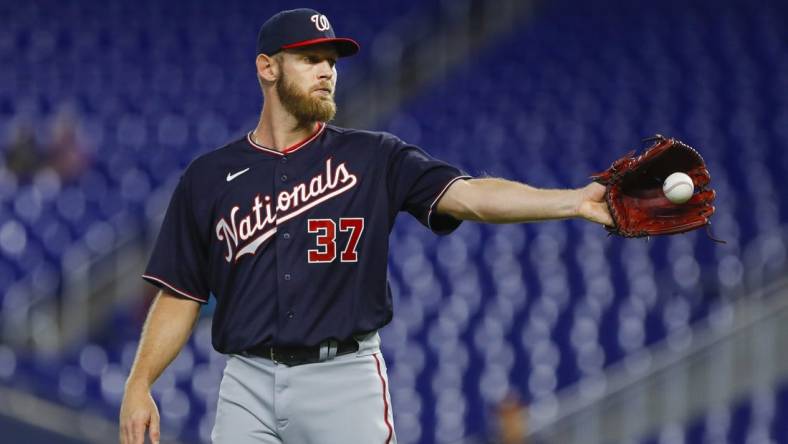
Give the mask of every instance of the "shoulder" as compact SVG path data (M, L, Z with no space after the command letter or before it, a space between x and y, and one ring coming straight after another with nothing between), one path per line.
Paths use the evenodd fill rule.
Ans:
M326 134L328 138L340 140L344 143L357 143L369 148L379 147L385 149L393 149L407 145L403 141L396 136L390 133L381 131L374 131L340 127L332 125L326 125Z
M238 156L238 152L243 150L246 144L246 136L245 133L242 137L238 137L219 147L215 148L196 157L192 160L183 172L183 177L189 179L193 177L197 177L203 179L213 176L215 171L225 169L230 164L237 162Z

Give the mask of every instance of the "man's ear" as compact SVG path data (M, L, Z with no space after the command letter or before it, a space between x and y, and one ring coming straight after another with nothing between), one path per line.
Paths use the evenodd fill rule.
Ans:
M274 82L278 79L280 67L278 61L273 57L263 54L259 54L256 59L256 65L258 76L263 80L267 82Z

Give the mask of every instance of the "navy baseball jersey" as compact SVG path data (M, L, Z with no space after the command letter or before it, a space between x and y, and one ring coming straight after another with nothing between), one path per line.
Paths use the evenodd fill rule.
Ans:
M314 346L327 339L345 340L355 334L373 331L387 324L392 316L392 300L387 278L388 238L398 212L407 211L436 233L445 234L457 228L461 221L435 212L436 203L451 183L468 175L389 134L340 128L320 123L311 137L280 152L255 144L249 135L195 159L184 172L173 194L143 279L177 294L205 303L212 293L216 299L212 336L215 349L223 353L237 353L257 345L292 346Z

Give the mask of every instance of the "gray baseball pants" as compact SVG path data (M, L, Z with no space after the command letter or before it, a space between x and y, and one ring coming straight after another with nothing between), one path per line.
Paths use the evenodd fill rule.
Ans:
M359 348L357 352L339 356L321 362L290 367L261 357L232 355L228 359L221 383L212 440L216 444L396 444L385 362L379 348L380 340L377 332L363 337L357 337Z

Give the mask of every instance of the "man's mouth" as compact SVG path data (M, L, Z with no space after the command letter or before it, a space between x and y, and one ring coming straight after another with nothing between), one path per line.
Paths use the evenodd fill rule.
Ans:
M318 87L320 88L316 88L314 91L321 95L330 96L334 93L333 92L331 88L327 87Z

